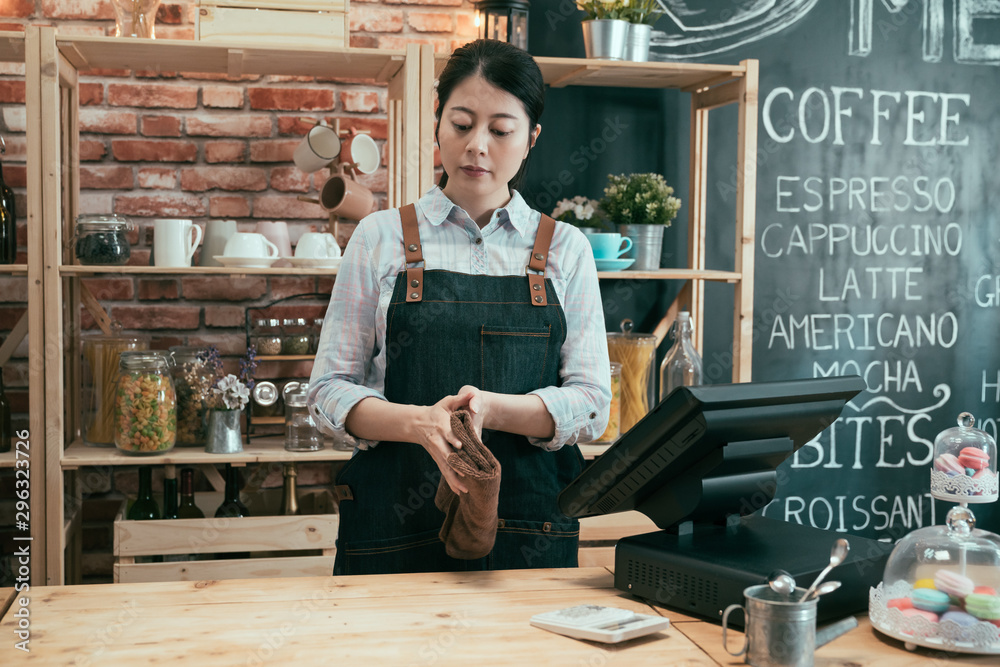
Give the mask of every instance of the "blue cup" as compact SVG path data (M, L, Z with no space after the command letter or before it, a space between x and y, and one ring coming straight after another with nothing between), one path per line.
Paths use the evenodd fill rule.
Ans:
M617 233L593 233L586 236L592 247L595 259L617 259L630 250L632 246L632 242L630 238L624 237ZM622 244L623 240L625 243L624 247Z

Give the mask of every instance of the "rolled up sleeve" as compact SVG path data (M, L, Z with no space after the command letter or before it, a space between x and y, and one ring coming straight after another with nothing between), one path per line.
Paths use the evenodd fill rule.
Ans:
M310 380L308 401L310 412L321 431L331 436L339 445L366 449L373 446L378 442L356 438L347 432L345 422L350 410L364 398L371 397L387 400L378 389L367 386L377 343L375 321L379 292L369 247L361 224L356 230L347 246L340 266L324 321Z
M608 424L611 404L610 370L603 310L595 263L588 244L580 234L583 249L578 242L572 244L573 251L579 254L579 260L568 264L576 267L568 278L563 305L567 326L567 336L561 351L560 377L562 382L560 387L548 386L529 392L541 398L556 425L552 439L528 438L532 444L551 451L568 444L594 441L602 435Z

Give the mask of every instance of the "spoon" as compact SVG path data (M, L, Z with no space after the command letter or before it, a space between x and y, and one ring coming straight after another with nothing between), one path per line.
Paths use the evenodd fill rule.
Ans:
M831 553L829 564L822 570L813 583L800 599L800 602L809 598L829 572L835 567L844 561L849 551L849 544L846 539L840 538L834 544Z
M823 583L817 587L814 593L811 597L818 597L834 591L841 587L841 581L828 581ZM803 598L807 600L812 598Z
M791 595L795 590L796 586L794 578L787 572L783 570L775 570L769 577L769 584L771 589L780 595L787 597Z

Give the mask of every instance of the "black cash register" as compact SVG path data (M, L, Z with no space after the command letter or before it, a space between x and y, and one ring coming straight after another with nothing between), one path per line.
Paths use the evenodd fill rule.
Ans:
M868 610L868 589L880 581L892 544L763 517L761 511L775 496L778 465L837 419L847 402L867 387L859 376L677 388L561 492L558 505L567 516L582 517L636 510L654 520L660 531L620 539L615 550L615 587L647 601L718 621L727 605L743 602L743 588L767 582L769 574L778 568L790 572L799 587L806 588L829 562L834 540L843 537L851 544L847 559L827 577L843 582L841 588L820 598L818 622Z

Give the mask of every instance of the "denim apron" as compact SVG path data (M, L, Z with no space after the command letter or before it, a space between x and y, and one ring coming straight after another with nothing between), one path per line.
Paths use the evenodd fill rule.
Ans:
M431 456L418 443L382 442L372 449L358 451L337 477L337 494L340 499L340 523L334 574L364 574L560 567L576 567L580 523L560 513L556 495L582 471L584 461L577 445L567 445L552 453L530 444L526 436L484 430L482 439L502 465L497 534L493 551L481 559L464 560L449 558L438 535L445 516L433 503L441 475ZM390 403L432 405L468 384L497 393L523 394L542 387L559 385L560 350L566 336L566 319L550 281L542 278L554 222L542 224L530 261L533 268L540 266L543 273L526 271L527 276L488 276L406 267L397 277L387 314L385 396ZM401 210L407 264L422 260L415 210L411 204Z

